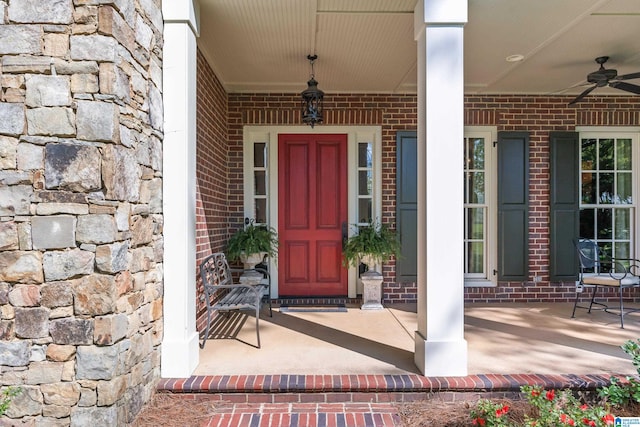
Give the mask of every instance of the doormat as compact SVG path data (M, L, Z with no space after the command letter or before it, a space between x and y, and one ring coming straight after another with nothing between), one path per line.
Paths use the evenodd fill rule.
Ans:
M308 306L297 305L293 306L285 305L280 306L280 312L284 313L291 312L301 312L305 313L324 312L347 312L348 310L344 304L339 304L337 305Z

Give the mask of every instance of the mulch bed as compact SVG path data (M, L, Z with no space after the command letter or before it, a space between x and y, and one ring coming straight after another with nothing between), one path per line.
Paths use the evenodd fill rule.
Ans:
M216 405L225 405L225 403L208 398L206 394L200 395L185 395L165 393L156 393L149 404L147 404L131 425L131 427L154 427L159 426L174 427L197 426L201 425L215 414ZM472 409L475 405L475 401L444 401L436 397L432 399L407 403L398 403L398 412L403 426L409 427L463 427L472 426L470 415ZM491 399L509 407L510 419L524 423L524 416L530 412L530 405L524 400L502 399ZM633 406L614 411L616 416L640 416L640 405Z

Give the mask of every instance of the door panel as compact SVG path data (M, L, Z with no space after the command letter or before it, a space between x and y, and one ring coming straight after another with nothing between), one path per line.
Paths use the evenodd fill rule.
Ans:
M279 138L278 158L279 188L279 234L280 246L278 266L279 270L279 295L284 296L347 296L347 270L342 265L342 224L347 221L347 135L304 135L282 134Z

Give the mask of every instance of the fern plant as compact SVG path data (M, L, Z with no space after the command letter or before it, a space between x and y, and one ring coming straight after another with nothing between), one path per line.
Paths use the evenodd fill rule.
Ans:
M253 220L244 228L239 230L229 239L226 250L226 254L229 261L239 260L242 254L266 253L270 257L274 257L277 255L278 241L278 237L274 228L261 225L255 225Z
M379 263L389 260L392 256L398 257L400 254L400 244L395 233L385 224L371 221L368 225L357 227L357 234L351 236L345 240L343 250L343 264L346 266L352 266L357 267L362 257L367 255L373 258Z

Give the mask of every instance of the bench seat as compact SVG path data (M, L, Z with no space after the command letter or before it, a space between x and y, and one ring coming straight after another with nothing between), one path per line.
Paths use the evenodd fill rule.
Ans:
M204 290L203 296L207 310L207 321L204 336L199 348L204 348L210 332L211 321L214 313L227 312L237 310L249 310L255 312L257 341L257 348L260 348L259 317L262 302L265 297L270 299L269 290L269 283L237 284L233 283L232 270L229 266L224 253L215 253L204 259L200 266L200 274ZM269 274L262 270L255 270L262 274Z

